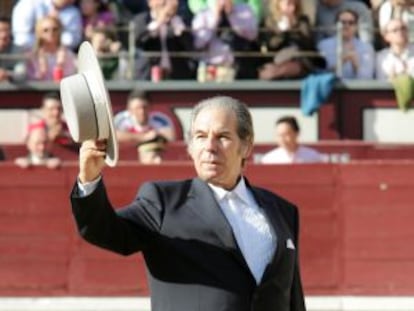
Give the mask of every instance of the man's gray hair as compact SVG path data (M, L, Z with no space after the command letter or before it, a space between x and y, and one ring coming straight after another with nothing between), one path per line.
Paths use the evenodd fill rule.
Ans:
M207 108L220 108L228 111L232 111L235 113L237 121L237 132L238 136L242 142L250 143L253 144L254 140L254 134L252 118L249 110L246 104L234 98L227 96L216 96L200 101L193 109L191 115L191 121L188 136L190 143L191 141L193 124L196 118L201 111Z

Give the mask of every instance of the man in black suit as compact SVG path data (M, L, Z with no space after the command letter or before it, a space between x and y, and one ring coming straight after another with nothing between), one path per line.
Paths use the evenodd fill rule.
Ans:
M282 198L266 190L252 186L243 175L243 169L253 147L254 138L252 120L247 106L231 97L214 97L198 103L192 114L188 150L193 160L198 177L193 179L180 181L149 182L144 184L130 205L115 211L109 202L101 175L104 164L105 141L85 141L80 149L80 169L78 179L71 195L73 210L80 233L87 241L125 256L139 251L143 253L148 270L153 311L304 311L305 307L298 261L298 212L296 207Z

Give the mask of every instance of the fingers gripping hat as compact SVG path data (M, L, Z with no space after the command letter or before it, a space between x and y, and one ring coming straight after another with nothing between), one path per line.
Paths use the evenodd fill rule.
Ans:
M107 139L107 144L105 162L110 166L114 167L118 160L118 146L114 129L112 109L109 95L105 85L103 76L95 53L89 42L83 42L79 48L78 59L78 73L64 78L60 84L60 91L64 113L72 138L77 142L82 142L86 140L98 140Z

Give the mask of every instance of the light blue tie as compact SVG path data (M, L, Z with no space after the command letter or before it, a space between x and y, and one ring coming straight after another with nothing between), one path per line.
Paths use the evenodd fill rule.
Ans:
M272 230L262 210L249 206L235 193L230 192L226 195L227 209L224 211L232 227L237 242L249 267L258 284L262 277L264 271L267 265L270 261L275 251L275 238L272 232Z

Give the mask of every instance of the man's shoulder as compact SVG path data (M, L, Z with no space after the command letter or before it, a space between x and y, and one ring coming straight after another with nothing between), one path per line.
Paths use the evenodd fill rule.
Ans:
M154 111L149 114L149 121L150 125L156 128L163 127L172 127L173 125L172 119L166 114L162 112L158 111Z
M140 188L140 192L143 193L153 192L157 192L158 195L162 196L166 196L168 197L176 195L180 193L188 192L194 179L184 179L182 180L165 180L149 181L142 184Z
M148 201L153 202L154 206L158 206L165 210L170 210L180 206L185 202L187 198L191 188L192 182L192 178L187 180L180 180L158 181L152 181L143 183L140 188L138 192L138 197Z
M126 124L130 125L133 121L131 114L126 110L121 110L123 111L120 111L114 115L113 120L115 128L120 128L118 127L123 126Z
M275 202L280 208L289 209L295 210L296 208L295 204L291 202L287 199L276 193L275 192L268 189L256 186L252 186L253 190L261 196L266 198L266 200L271 200Z
M267 189L258 187L253 187L259 195L264 196L266 201L269 202L273 209L274 207L278 212L289 226L294 230L297 225L299 216L299 212L297 207L294 203L283 197Z

